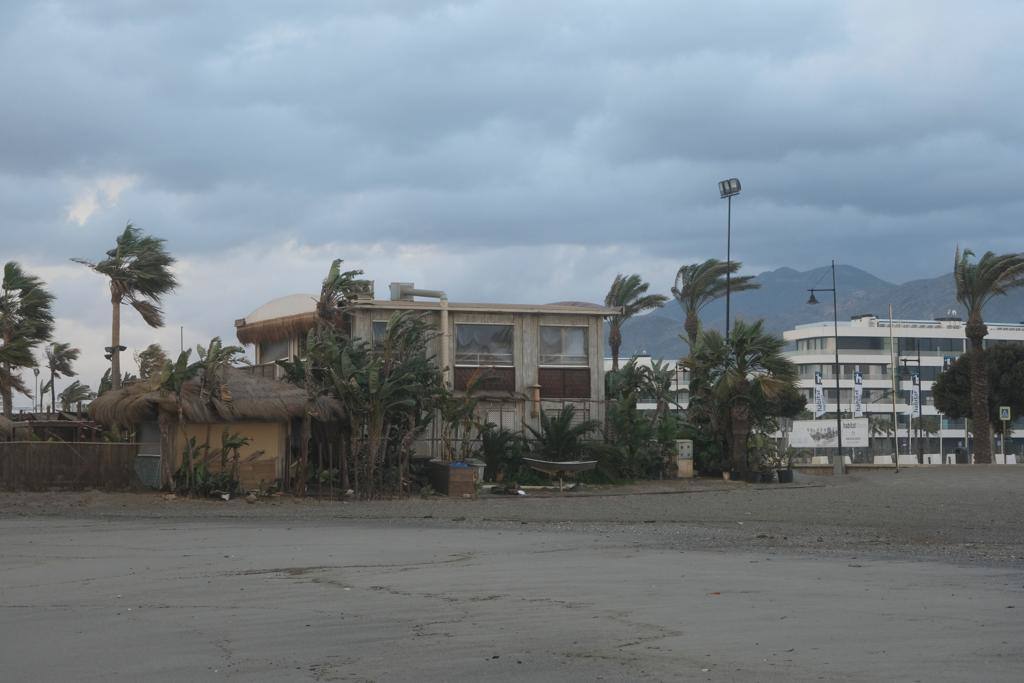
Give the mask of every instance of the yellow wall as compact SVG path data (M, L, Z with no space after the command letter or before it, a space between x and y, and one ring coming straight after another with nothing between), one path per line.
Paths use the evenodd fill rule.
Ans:
M250 439L250 444L240 449L240 479L243 487L247 489L256 489L261 483L272 484L273 480L281 477L287 442L287 423L246 422L233 422L212 424L185 424L183 437L181 429L176 429L176 466L180 463L185 441L191 437L195 437L197 444L206 443L208 438L211 451L219 449L223 432L226 428L231 433L237 433ZM220 462L219 458L213 458L209 464L212 471L219 469ZM252 456L261 449L264 452L252 461Z

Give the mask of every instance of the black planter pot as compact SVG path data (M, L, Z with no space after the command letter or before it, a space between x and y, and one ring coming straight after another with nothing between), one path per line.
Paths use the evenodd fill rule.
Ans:
M775 477L774 473L770 471L766 472L760 472L760 479L761 483L771 483L774 481Z
M794 481L794 476L793 470L789 469L783 470L777 470L778 480L780 484L791 483Z

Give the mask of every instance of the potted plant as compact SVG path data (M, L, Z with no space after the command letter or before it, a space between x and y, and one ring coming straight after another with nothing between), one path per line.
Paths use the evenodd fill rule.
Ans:
M794 473L792 467L795 450L790 447L784 447L780 445L778 452L778 462L777 473L779 484L792 483L794 479Z

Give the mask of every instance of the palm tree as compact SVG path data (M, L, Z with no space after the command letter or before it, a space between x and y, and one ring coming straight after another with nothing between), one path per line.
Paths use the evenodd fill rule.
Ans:
M773 400L795 384L797 376L796 366L783 355L784 341L764 331L762 320L749 324L741 320L736 323L728 340L715 330L701 332L690 362L695 366L702 368L709 384L709 395L716 405L720 426L729 425L724 431L734 471L744 472L748 470L747 453L747 442L751 432L755 408Z
M619 370L619 352L622 342L622 327L627 320L640 313L661 307L669 298L659 294L646 295L650 283L644 282L638 274L625 276L617 274L605 298L605 303L607 307L620 309L620 313L608 317L609 329L608 339L613 359L613 370Z
M47 366L50 372L49 386L51 397L51 406L55 411L56 404L55 380L62 376L72 377L76 375L72 365L79 357L81 351L68 343L54 342L49 345L45 351Z
M976 463L992 463L992 447L988 405L989 386L982 341L989 331L983 319L983 307L996 295L1005 295L1009 289L1024 285L1024 254L1011 254L997 255L990 251L985 253L977 262L970 261L974 254L970 249L961 251L958 246L955 253L954 272L957 300L967 308L967 320L965 332L971 350L970 359L972 422Z
M198 362L190 362L191 349L185 349L179 355L176 361L165 365L159 379L159 388L161 392L172 395L175 404L178 424L184 425L183 395L186 384L204 369ZM158 410L158 423L161 434L161 448L162 484L174 487L174 439L172 433L172 420L164 410ZM189 461L186 476L187 483L191 485L191 464Z
M61 410L66 411L71 411L73 405L92 399L95 395L89 386L83 384L79 381L75 380L64 389L58 396L60 400Z
M540 458L557 462L577 460L587 448L586 436L600 429L600 423L594 420L576 421L575 406L571 404L565 404L560 411L551 416L545 411L540 411L540 430L536 429L529 425L524 425L535 438L534 448Z
M177 281L172 271L175 260L164 248L165 240L146 235L129 222L122 234L117 238L115 247L106 252L106 258L98 262L75 258L71 260L85 265L110 280L112 314L111 351L110 355L112 388L116 390L121 386L120 356L120 306L125 303L131 305L151 328L163 327L162 297L177 288Z
M329 271L322 284L321 293L316 304L317 319L320 324L339 328L343 321L345 312L358 295L367 286L367 281L358 278L363 274L363 270L353 270L345 271L341 270L342 259L335 259L330 266Z
M715 259L709 259L701 263L682 266L678 271L671 291L685 313L684 329L691 351L696 345L700 329L700 312L708 304L726 295L727 287L733 292L737 292L759 288L760 284L754 282L753 276L735 276L743 264L737 261L725 262Z
M360 270L341 271L342 259L334 259L322 283L320 295L316 302L316 325L307 335L305 347L307 355L320 344L339 341L335 337L341 333L348 307L356 298L360 289L365 289L367 282L358 278L364 273ZM296 478L296 493L301 496L305 495L308 475L309 453L309 444L312 433L312 418L318 411L317 400L327 392L326 381L322 371L318 371L309 360L298 357L287 361L279 361L278 365L283 368L286 380L303 388L307 396L306 408L303 418L300 440L299 472ZM344 490L349 488L346 448L349 444L347 439L341 439L341 483Z
M151 343L143 350L135 354L135 359L139 369L139 378L145 381L154 378L159 378L164 368L170 361L166 354L160 345L156 343Z
M54 297L46 290L44 281L25 272L18 263L12 261L5 264L0 289L0 397L3 401L3 414L9 418L13 412L12 402L14 391L27 395L32 393L16 372L19 368L36 367L33 350L37 345L49 339L53 329L53 316L51 308Z

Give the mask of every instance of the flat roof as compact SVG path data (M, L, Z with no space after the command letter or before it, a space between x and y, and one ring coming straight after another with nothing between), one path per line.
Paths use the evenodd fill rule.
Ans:
M603 317L618 314L620 310L594 304L575 302L544 304L514 304L450 302L447 309L451 312L514 313L528 314L537 313L577 315L589 315ZM441 309L440 301L375 300L356 301L352 308L360 309L411 310L432 311Z
M838 322L840 336L889 336L891 327L894 336L920 336L933 335L958 338L964 336L965 323L963 321L872 318L861 318L856 320ZM783 332L784 339L793 339L816 334L820 330L824 331L826 336L832 337L834 323L831 319L818 322L801 324ZM1024 324L986 322L990 336L1001 337L1005 336L1014 337L1024 332Z

